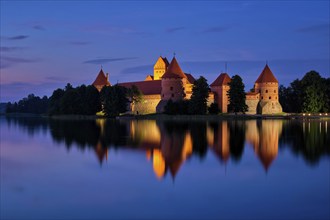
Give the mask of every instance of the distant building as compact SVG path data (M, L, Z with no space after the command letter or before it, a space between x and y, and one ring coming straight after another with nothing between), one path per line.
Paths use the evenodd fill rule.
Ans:
M254 85L253 91L246 94L246 103L249 108L247 114L269 114L280 113L282 112L282 108L279 102L278 89L278 82L267 64L266 65L262 72L259 76Z
M175 57L169 63L166 57L161 57L160 55L154 66L154 70L153 75L147 75L144 81L129 82L119 83L118 85L128 88L130 88L134 85L142 92L143 96L142 101L130 106L130 112L134 114L145 114L159 112L163 112L167 102L170 100L177 101L191 98L193 85L196 79L190 74L184 73ZM247 114L270 114L283 112L278 99L278 82L277 80L267 65L266 66L256 81L254 87L253 91L246 94L246 103L249 108ZM210 85L211 90L209 94L208 105L209 105L213 102L217 103L220 110L224 113L228 112L228 107L229 101L227 93L230 88L228 84L231 80L231 79L227 73L221 73ZM102 68L93 83L93 85L100 91L103 86L111 86L109 79L108 74L104 74Z
M228 84L231 80L231 79L227 73L221 73L216 79L210 86L211 90L214 94L214 100L218 105L219 108L222 113L227 113L228 111L228 103L229 105L228 97L227 93L229 89L230 88Z
M96 89L100 92L103 87L106 86L111 86L111 85L108 79L109 74L104 74L103 70L101 69L95 80L92 84Z
M171 99L174 101L185 99L190 99L192 92L192 88L195 78L190 74L183 72L177 61L174 56L170 64L166 57L162 57L160 56L154 66L154 75L147 75L144 81L129 82L119 83L118 85L128 88L131 88L134 84L143 94L143 100L139 103L132 105L130 111L134 114L144 114L151 113L160 112L164 111L164 108L167 102ZM102 70L101 70L93 84L96 88L100 91L103 86L109 86L108 75L105 75ZM211 93L210 102L213 101L213 96Z
M257 79L251 92L246 93L246 103L248 107L248 111L247 114L269 114L280 113L282 112L282 108L279 102L278 89L278 82L267 64ZM211 89L214 94L214 100L218 105L219 109L224 113L228 112L228 107L229 101L227 93L230 88L228 84L231 80L227 73L221 73L214 82L210 85Z

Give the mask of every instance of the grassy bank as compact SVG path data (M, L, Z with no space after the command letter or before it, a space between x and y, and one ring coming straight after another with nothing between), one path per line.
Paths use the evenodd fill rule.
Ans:
M330 114L324 115L326 114L295 114L281 113L283 114L263 115L231 114L206 115L176 115L156 114L136 115L132 115L126 114L116 117L116 119L125 120L160 120L193 121L208 121L231 120L246 120L265 119L263 120L272 119L282 119L286 120L293 119L303 120L308 119L323 119L330 120ZM47 115L43 115L23 113L12 113L8 114L2 114L2 116L15 117L40 117L53 119L70 120L85 120L106 119L107 117L103 115L53 115L51 116Z
M329 113L328 115L322 114L323 115L317 114L313 115L293 114L281 113L283 114L263 115L258 115L236 114L238 115L233 114L229 114L207 115L174 115L158 114L136 115L131 115L121 116L117 118L124 119L130 119L153 120L190 120L197 121L206 120L210 121L227 120L238 120L267 119L286 119L284 120L293 119L302 119L300 120L309 119L330 119Z

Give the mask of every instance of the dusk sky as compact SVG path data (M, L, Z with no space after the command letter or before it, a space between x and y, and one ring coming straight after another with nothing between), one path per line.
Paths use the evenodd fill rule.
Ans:
M143 80L147 74L152 74L154 64L160 55L165 56L171 61L174 52L179 63L184 72L191 73L196 79L201 75L205 76L210 85L218 75L225 70L225 62L227 62L227 71L230 76L238 74L242 77L246 92L251 88L267 62L280 84L289 85L295 78L302 78L305 73L311 70L316 70L324 77L329 77L330 68L329 57L329 37L330 22L329 1L218 1L163 1L159 2L149 1L0 1L0 40L1 102L17 101L31 93L40 96L50 96L55 88L64 88L67 82L73 85L92 84L102 65L104 71L109 73L111 83Z

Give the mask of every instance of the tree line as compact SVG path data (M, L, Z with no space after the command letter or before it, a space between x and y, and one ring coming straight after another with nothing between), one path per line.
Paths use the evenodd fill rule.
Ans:
M70 84L68 82L64 89L59 88L53 91L52 95L48 98L45 96L41 98L32 94L29 95L18 102L13 103L7 102L6 113L31 113L38 114L61 115L94 115L98 112L102 111L106 116L113 117L117 116L122 113L126 112L129 104L139 102L142 98L142 93L135 85L128 89L124 87L116 85L111 87L103 87L100 93L93 85L85 86L87 85L82 85L75 88Z
M6 105L6 113L26 113L39 114L43 114L47 112L48 110L48 106L49 100L46 95L41 98L38 96L33 95L35 94L29 94L28 96L22 99L17 102L12 103L8 102Z
M301 80L297 79L290 83L291 84L287 87L280 85L279 90L279 100L284 112L295 113L300 113L304 112L309 113L315 113L330 112L330 78L325 78L321 77L319 73L315 71L310 71L304 75L304 76Z

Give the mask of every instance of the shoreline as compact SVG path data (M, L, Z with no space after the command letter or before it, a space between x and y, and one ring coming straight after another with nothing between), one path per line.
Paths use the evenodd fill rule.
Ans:
M275 115L256 115L238 114L236 115L231 113L227 114L209 115L175 115L157 114L135 115L123 115L115 117L109 117L97 115L57 115L53 116L23 113L11 113L9 114L1 114L1 116L10 117L27 118L31 118L35 117L40 118L56 119L67 120L94 120L99 119L122 120L162 120L185 121L209 121L232 120L300 120L313 119L330 120L330 113L324 114L326 113L310 115L299 113L286 113Z

